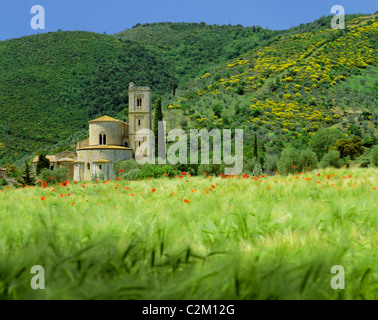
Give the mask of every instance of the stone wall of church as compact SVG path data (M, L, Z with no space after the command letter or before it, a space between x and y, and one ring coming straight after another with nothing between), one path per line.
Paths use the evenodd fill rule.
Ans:
M101 159L109 160L108 167L109 176L103 178L115 179L115 174L113 171L113 165L115 161L122 160L120 161L131 159L133 155L133 151L130 149L124 149L120 150L112 149L92 149L88 150L78 150L77 152L79 161L80 160L84 162L81 164L75 163L74 179L78 181L90 181L95 174L95 166L93 162L94 161ZM79 168L82 167L82 169Z
M123 146L122 131L122 122L95 122L89 124L89 146L95 146L99 145L99 138L100 134L106 134L106 145L110 145Z
M139 130L146 129L152 130L151 103L152 105L151 90L149 87L138 87L133 84L135 83L130 83L129 90L129 139L130 147L134 149L134 153L138 147L137 138L137 133Z

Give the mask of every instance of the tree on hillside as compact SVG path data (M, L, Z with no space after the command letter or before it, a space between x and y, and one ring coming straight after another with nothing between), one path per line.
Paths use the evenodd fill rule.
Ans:
M364 151L362 146L362 142L361 138L354 136L356 137L354 137L350 139L341 139L336 142L335 149L339 151L340 151L340 157L343 158L349 156L351 160L353 160L357 157L363 154Z
M343 137L343 133L340 130L328 128L323 128L325 129L321 129L311 138L310 147L317 155L319 160L323 158L324 154L326 154L331 146L334 146L337 140L338 140Z
M377 145L371 150L370 157L370 161L372 166L378 167L378 145Z
M172 93L174 97L176 93L176 89L178 88L178 86L176 82L173 82L172 85Z
M50 160L46 158L46 154L45 153L41 153L39 156L38 161L36 167L36 174L38 175L42 170L46 168L49 169L50 167Z
M154 127L155 145L155 154L157 154L158 150L158 142L159 144L158 137L159 139L158 132L158 122L163 120L163 116L161 103L161 99L159 99L156 101L155 114L154 123Z
M253 157L256 158L258 157L258 153L257 140L257 135L255 132L254 139L254 150Z

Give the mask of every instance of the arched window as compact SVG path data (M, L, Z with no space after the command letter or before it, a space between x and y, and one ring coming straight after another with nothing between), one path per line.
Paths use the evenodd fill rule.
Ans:
M99 165L99 169L102 170L102 165Z
M87 169L90 170L90 163L87 163Z
M141 120L139 118L138 120L138 126L142 125L141 124Z
M141 107L142 105L142 98L137 98L137 107Z
M99 136L99 145L106 145L106 134L102 133L100 133Z

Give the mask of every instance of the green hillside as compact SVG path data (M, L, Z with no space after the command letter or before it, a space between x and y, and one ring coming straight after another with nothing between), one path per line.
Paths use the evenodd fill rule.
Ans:
M106 114L127 120L128 94L128 82L151 86L154 98L163 97L164 115L170 126L180 126L184 128L244 128L248 144L256 132L265 150L278 154L285 144L307 145L312 135L324 126L339 127L347 132L375 139L378 120L377 111L377 23L373 16L347 16L348 28L342 31L328 29L331 17L323 17L313 22L283 31L273 31L256 26L251 27L184 23L157 23L138 25L117 35L103 35L86 32L54 32L0 42L0 164L30 156L41 148L52 152L74 147L75 143L86 135L87 121L99 115Z
M313 135L322 127L331 126L343 128L348 135L356 134L363 138L372 138L376 140L378 94L377 70L378 54L378 21L373 16L352 19L345 30L326 29L279 36L269 45L257 47L233 60L203 74L178 93L177 97L167 102L167 115L178 120L183 127L208 128L244 128L247 138L253 136L253 132L257 133L260 141L264 142L264 148L273 153L278 153L287 142L299 146L306 146Z
M151 85L158 93L170 85L168 69L165 64L138 43L121 40L115 37L85 32L55 32L0 42L0 141L3 145L0 154L6 160L14 160L38 149L65 139L80 129L86 128L88 120L102 113L107 113L114 116L120 111L127 107L129 81Z

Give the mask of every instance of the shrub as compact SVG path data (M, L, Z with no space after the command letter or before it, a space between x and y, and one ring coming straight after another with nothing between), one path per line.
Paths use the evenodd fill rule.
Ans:
M365 136L362 142L362 145L367 148L371 148L375 143L375 141L374 137L370 136Z
M340 158L340 152L336 150L332 150L324 155L319 165L320 165L321 168L325 168L330 167L339 168L342 166L342 162Z
M203 175L205 173L217 175L224 174L225 170L225 165L222 161L222 164L212 164L214 163L207 164L203 164L199 165L198 169L198 173L199 175Z
M176 175L180 175L181 172L173 166L168 164L164 165L154 164L149 164L141 165L134 159L130 159L125 161L119 161L115 162L113 168L117 176L121 178L121 179L132 180L150 178L156 178L164 176L173 177Z
M5 179L1 178L0 181L0 188L2 186L6 186L7 185L7 181Z
M138 173L135 173L135 179L157 178L161 177L166 175L167 176L171 178L177 175L181 175L181 172L175 169L170 165L147 164L142 166L142 170L141 168Z
M39 180L46 181L52 183L57 183L66 181L68 178L68 168L64 167L59 167L53 170L45 169L43 169L38 176ZM49 178L53 178L52 180Z
M277 170L277 163L279 159L279 157L275 155L270 155L268 154L265 159L265 161L264 165L265 169L269 172L273 172Z
M319 160L322 159L323 155L326 154L331 146L335 145L336 141L344 136L343 135L343 134L340 130L328 128L324 128L322 129L321 129L311 138L310 147L317 155Z
M289 147L287 148L286 148L282 151L281 156L277 164L278 171L282 174L283 173L293 173L298 171L298 167L297 169L298 163L299 155L298 151L294 148L293 147Z
M378 145L377 145L371 150L370 157L370 161L372 166L378 167Z
M139 174L141 170L139 169L132 169L128 171L123 175L124 180L125 179L128 180L134 180L138 179L138 174Z
M259 159L256 157L252 157L254 158L249 158L245 163L243 167L243 172L246 173L256 175L258 175L262 173L262 166Z
M317 165L317 157L315 153L310 149L306 149L301 152L299 156L298 166L298 170L301 171L305 171L314 169Z
M135 169L141 169L142 166L134 159L128 159L130 160L122 161L116 161L113 166L113 168L117 176L123 176L119 174L122 169L124 174L129 171Z

